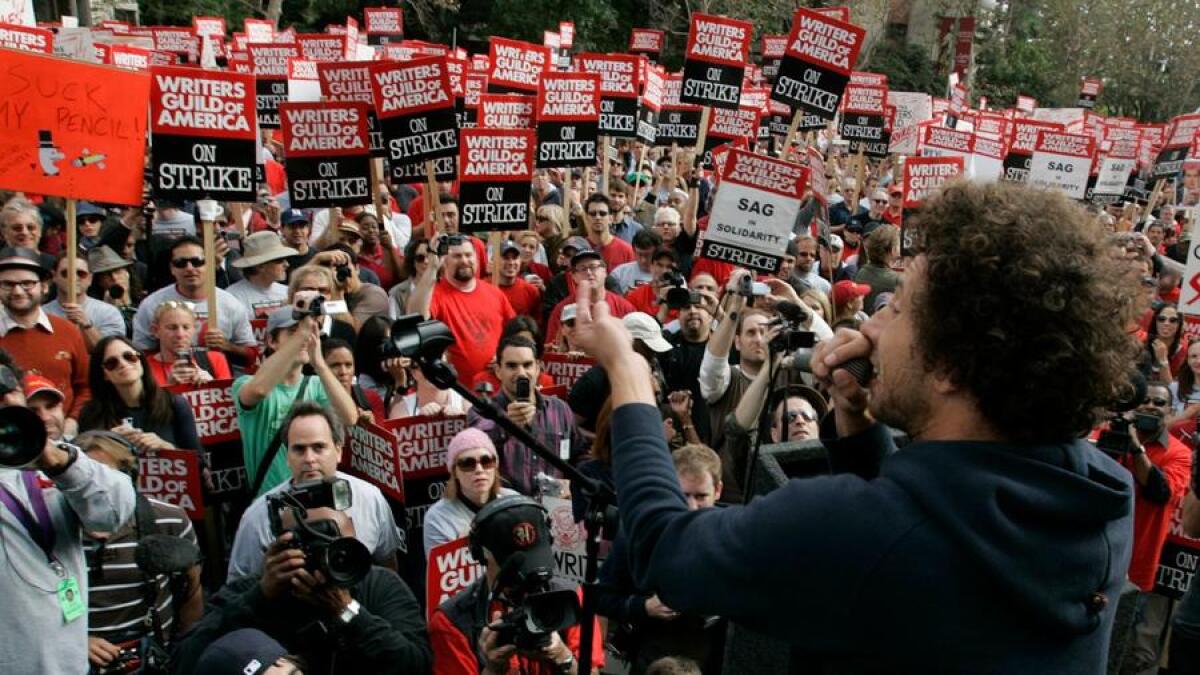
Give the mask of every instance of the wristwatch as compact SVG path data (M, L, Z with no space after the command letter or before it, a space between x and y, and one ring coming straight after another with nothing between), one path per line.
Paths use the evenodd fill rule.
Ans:
M66 463L59 468L45 471L46 477L55 478L61 475L75 463L79 455L79 449L76 445L68 443L62 443L59 447L66 450L68 457Z
M360 609L360 603L356 600L352 599L340 613L338 617L339 621L344 625L348 625L358 616Z
M571 671L571 669L575 662L575 658L572 653L568 652L568 657L565 661L552 664L552 672L556 675L568 675Z

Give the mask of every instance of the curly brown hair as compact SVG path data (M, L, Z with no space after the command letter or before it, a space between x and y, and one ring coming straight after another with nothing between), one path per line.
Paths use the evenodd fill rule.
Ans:
M1110 257L1104 231L1081 208L1059 194L1005 183L978 185L956 181L927 203L913 218L919 254L926 256L926 279L913 304L917 348L927 370L942 372L977 399L982 415L1003 435L1017 442L1062 442L1092 429L1100 413L1128 392L1139 346L1126 329L1132 324L1136 287L1129 284L1128 267Z

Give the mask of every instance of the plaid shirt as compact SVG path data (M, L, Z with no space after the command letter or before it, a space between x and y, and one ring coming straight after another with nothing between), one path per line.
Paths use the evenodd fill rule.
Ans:
M536 490L535 478L539 472L558 478L563 478L561 472L536 455L519 440L512 437L496 423L481 416L472 408L468 413L467 424L486 433L498 449L501 465L501 476L508 480L512 489L529 496L534 495ZM536 397L537 410L530 433L546 447L568 461L573 460L587 448L586 443L575 423L574 415L567 403L559 398L538 393ZM506 410L510 400L502 390L491 402L502 412Z

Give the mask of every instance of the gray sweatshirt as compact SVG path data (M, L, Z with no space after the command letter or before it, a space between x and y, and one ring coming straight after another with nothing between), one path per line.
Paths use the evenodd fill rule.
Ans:
M29 535L19 519L0 503L0 594L4 608L0 615L0 673L88 673L87 613L66 624L56 595L60 577L53 571L40 547ZM128 477L81 454L72 466L54 480L54 487L45 489L43 494L55 528L54 556L78 582L86 597L87 576L81 540L81 531L111 532L132 517L135 509L135 491ZM0 483L33 513L19 470L0 469Z

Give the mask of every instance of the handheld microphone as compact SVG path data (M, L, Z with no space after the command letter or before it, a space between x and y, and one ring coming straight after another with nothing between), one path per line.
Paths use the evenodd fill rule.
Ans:
M862 387L866 387L874 375L874 369L869 359L864 357L856 357L846 361L837 368L849 372ZM812 348L799 348L793 354L782 359L780 366L784 368L789 368L803 372L812 373L811 366L811 361L813 354Z

